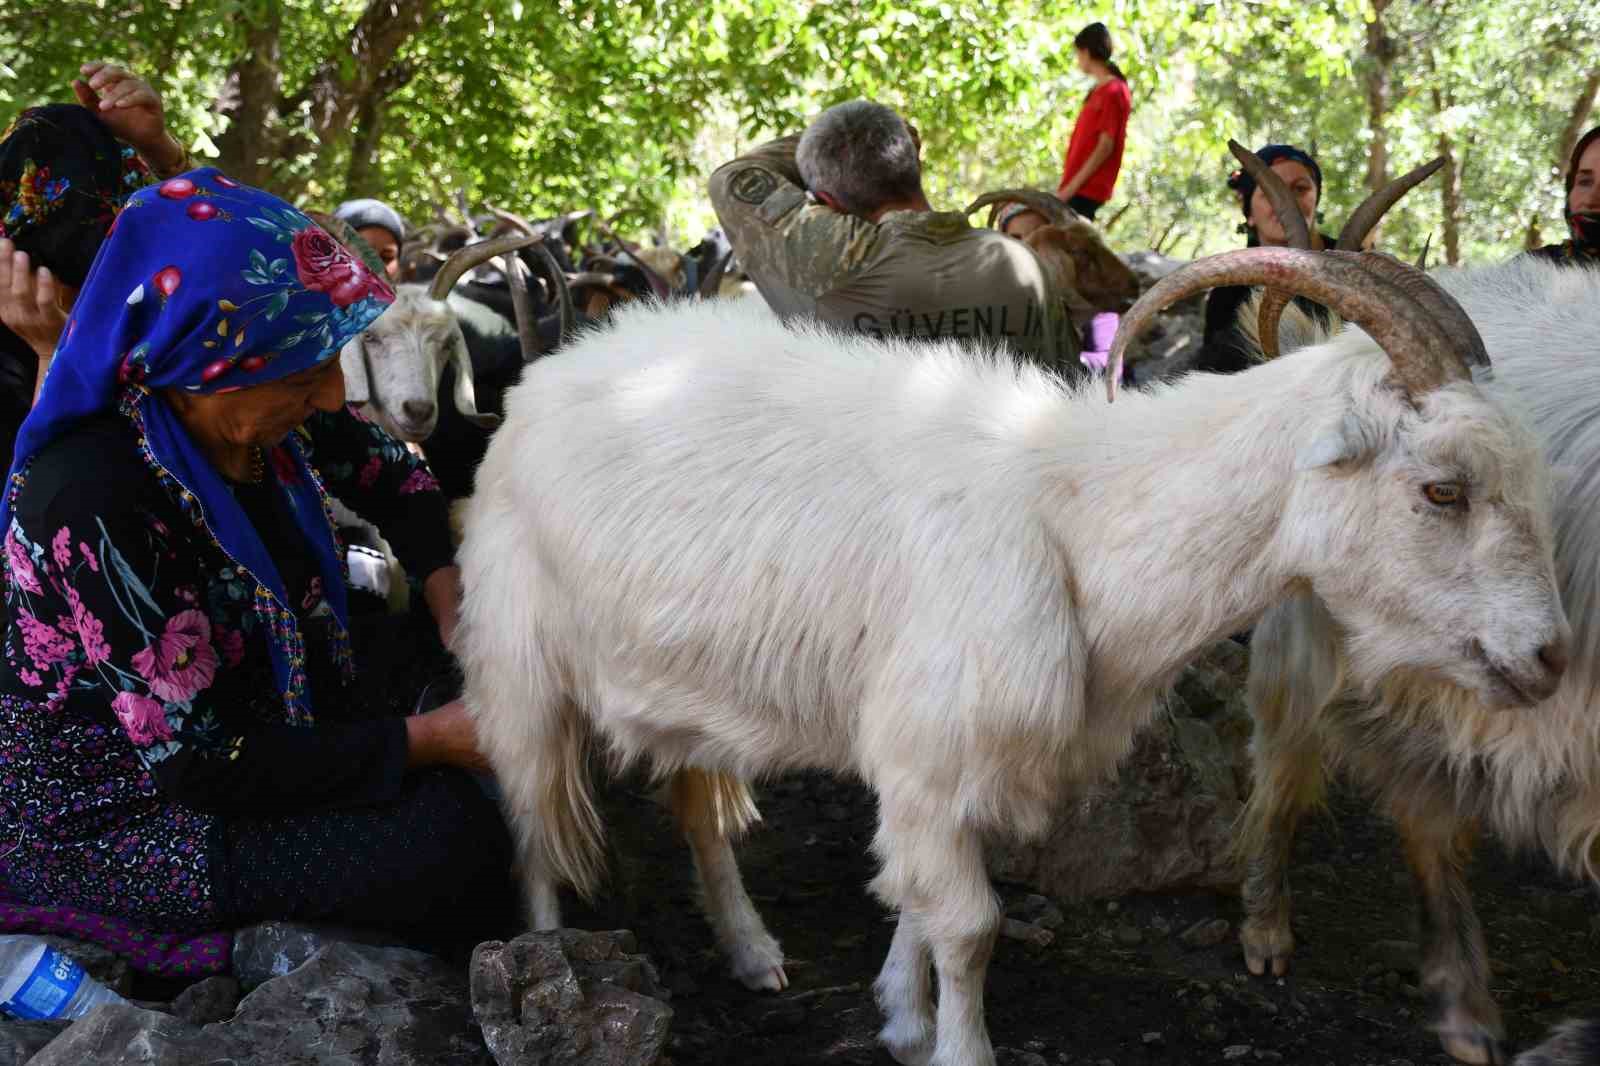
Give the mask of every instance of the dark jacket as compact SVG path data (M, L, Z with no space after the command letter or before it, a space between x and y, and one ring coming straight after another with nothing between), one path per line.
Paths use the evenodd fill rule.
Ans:
M174 932L213 925L221 907L215 890L225 821L231 817L383 802L399 792L407 754L404 723L394 718L351 717L352 695L340 663L317 568L306 556L276 477L294 476L295 466L271 463L263 483L234 489L279 568L302 629L316 725L289 725L271 666L266 632L252 605L254 590L208 532L181 509L174 493L139 457L136 434L122 414L90 420L38 453L26 472L5 539L5 665L0 670L0 832L13 847L0 863L2 894L23 902L66 905ZM426 468L391 437L348 412L314 417L303 431L314 463L330 492L380 527L412 574L423 576L452 561L445 504Z
M1236 373L1247 369L1258 361L1256 355L1248 349L1237 327L1238 313L1257 290L1250 286L1225 286L1211 291L1206 302L1203 347L1194 367L1196 371L1220 374ZM1327 309L1303 297L1297 297L1295 302L1304 311L1325 324L1331 320ZM1326 247L1333 247L1337 240L1324 234L1323 240Z

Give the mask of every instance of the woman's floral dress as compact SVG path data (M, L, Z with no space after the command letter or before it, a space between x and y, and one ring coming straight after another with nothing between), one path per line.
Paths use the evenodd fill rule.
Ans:
M401 719L341 716L343 676L331 659L333 642L317 639L329 613L317 567L302 556L274 479L298 476L282 449L305 448L335 496L381 527L412 575L425 575L451 561L445 504L426 468L377 428L343 412L315 417L302 432L275 450L263 485L234 490L278 565L301 620L318 723L287 723L250 584L211 537L177 505L177 486L163 483L139 458L136 433L123 414L102 416L59 439L34 458L15 501L13 521L3 540L6 620L0 700L0 893L22 902L66 905L136 921L152 929L182 931L230 923L230 863L241 863L230 827L250 820L392 801L405 788L406 736Z

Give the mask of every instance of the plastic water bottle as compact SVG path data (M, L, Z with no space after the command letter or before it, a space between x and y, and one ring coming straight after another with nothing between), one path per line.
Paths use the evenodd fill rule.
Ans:
M101 1003L125 1003L122 997L88 975L76 961L37 937L10 935L0 937L0 1010L13 1017L28 1020L70 1020L79 1018Z

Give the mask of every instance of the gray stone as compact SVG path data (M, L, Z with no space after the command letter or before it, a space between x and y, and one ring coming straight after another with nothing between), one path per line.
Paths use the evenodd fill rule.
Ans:
M1214 947L1227 940L1231 929L1230 923L1225 919L1203 919L1195 923L1179 934L1179 940L1186 946L1193 948L1205 948Z
M1143 933L1137 926L1124 924L1116 927L1114 931L1114 937L1117 942L1125 946L1138 946L1144 941Z
M353 1066L370 1063L382 1066L489 1066L493 1062L473 1021L465 972L431 956L407 949L336 943L326 946L287 975L267 981L244 998L231 1021L206 1026L204 1032L222 1034L251 1053L239 1066Z
M61 1034L70 1023L63 1021L24 1021L5 1019L0 1021L0 1066L22 1066L34 1058L38 1052Z
M304 963L324 947L338 943L349 943L373 946L396 946L396 940L377 932L324 925L307 925L284 922L269 922L240 929L233 938L233 971L243 988L250 989L272 978L284 976Z
M590 933L573 930L528 933L510 942L488 942L477 947L471 965L472 1004L485 1039L500 1066L651 1066L658 1061L667 1042L673 1012L667 1005L653 964L639 953L631 931Z
M57 936L38 937L57 950L72 957L88 975L119 994L126 996L131 988L132 973L127 961L108 949L94 944Z
M206 1066L253 1063L269 1061L243 1058L239 1048L224 1034L209 1033L174 1017L123 1003L98 1006L28 1061L28 1066Z
M998 880L1024 885L1047 896L1074 901L1112 897L1138 892L1234 888L1238 874L1227 856L1248 779L1248 743L1251 725L1243 700L1249 659L1246 650L1230 640L1209 648L1182 672L1163 714L1141 735L1115 780L1088 796L1065 806L1042 841L1025 844L1001 840L989 852L990 869Z
M214 976L200 981L181 992L172 1002L170 1013L195 1025L204 1025L225 1020L233 1016L242 996L239 981L232 976Z
M1014 907L1011 913L1020 920L1054 931L1064 925L1063 911L1046 897L1038 894L1030 894L1023 897Z

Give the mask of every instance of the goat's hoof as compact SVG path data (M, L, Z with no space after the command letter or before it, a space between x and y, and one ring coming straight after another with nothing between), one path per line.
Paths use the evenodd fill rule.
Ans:
M751 990L780 992L790 985L783 966L783 953L776 941L769 936L763 936L751 942L745 942L732 952L731 971L734 978Z
M1508 1061L1500 1041L1493 1036L1483 1032L1471 1033L1451 1033L1441 1032L1439 1036L1442 1047L1449 1055L1460 1062L1480 1066L1503 1066Z
M906 1015L890 1019L879 1034L879 1041L891 1057L903 1066L926 1066L931 1060L934 1049L934 1026L931 1018Z
M1269 971L1273 977L1281 977L1287 974L1294 947L1293 935L1286 929L1272 929L1247 921L1241 929L1240 938L1248 971L1255 976L1265 976Z

